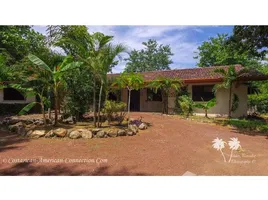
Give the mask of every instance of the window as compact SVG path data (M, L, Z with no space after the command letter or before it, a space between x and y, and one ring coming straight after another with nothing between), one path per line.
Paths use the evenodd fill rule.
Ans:
M25 97L19 92L15 89L11 88L4 88L4 92L3 90L4 96L4 100L25 100Z
M162 101L162 97L161 92L159 89L157 92L156 94L152 89L147 89L147 101Z
M109 92L108 95L108 100L116 101L120 101L121 99L121 91L117 91L113 92Z
M215 93L214 95L213 89L214 85L195 85L193 86L192 87L192 100L195 101L208 101L214 98L215 98Z

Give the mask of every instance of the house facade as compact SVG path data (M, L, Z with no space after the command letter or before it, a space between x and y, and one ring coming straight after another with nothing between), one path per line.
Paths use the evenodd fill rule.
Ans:
M199 102L208 101L214 98L216 98L217 105L208 110L208 116L227 116L229 107L229 89L220 88L215 93L213 89L215 85L222 82L223 78L219 74L215 74L214 71L217 67L207 67L205 68L198 68L175 70L158 71L141 73L146 83L148 83L158 77L178 78L183 81L183 89L187 92L189 96L195 103ZM132 111L151 112L161 112L163 107L160 90L158 93L154 93L151 88L145 87L137 91L133 90L131 94L131 101L130 108ZM231 114L234 117L246 116L248 109L247 105L248 89L246 82L250 81L267 80L268 77L257 71L253 70L241 75L233 85L231 93L237 95L239 99L239 104L237 109ZM178 93L173 89L168 96L168 110L169 114L174 114L176 110L176 101L178 101ZM121 89L121 101L128 103L128 89ZM204 111L201 109L194 108L194 115L205 115ZM240 64L235 66L237 72L243 68ZM228 66L218 66L227 70ZM118 74L113 74L112 76L118 76Z

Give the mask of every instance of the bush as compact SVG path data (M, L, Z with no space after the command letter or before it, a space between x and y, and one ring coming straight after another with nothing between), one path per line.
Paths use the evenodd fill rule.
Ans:
M237 127L239 129L243 129L252 131L267 132L268 130L268 124L266 122L257 120L245 120L247 119L240 120L232 119L227 121L228 124Z
M186 117L189 117L190 113L191 115L193 111L193 106L194 104L192 100L189 96L185 95L183 95L179 97L178 102L183 113Z
M119 125L120 124L122 123L125 117L126 113L126 107L127 107L126 103L122 102L110 101L107 100L105 103L103 111L103 113L106 115L108 122L109 125L111 121L117 121Z
M260 113L268 113L268 94L251 94L253 95L248 95L248 105L249 107L255 109L256 107L256 111Z

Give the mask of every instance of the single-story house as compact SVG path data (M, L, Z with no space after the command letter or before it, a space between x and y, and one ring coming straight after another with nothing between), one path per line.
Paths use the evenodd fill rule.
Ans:
M227 70L228 66L218 66L216 67L193 68L187 69L180 69L160 71L153 71L140 73L144 78L145 82L147 83L159 77L178 78L183 81L184 87L194 102L208 101L211 99L216 97L217 104L207 112L211 116L228 116L228 111L229 89L219 89L214 94L213 88L216 84L223 81L223 77L219 74L214 73L215 68L223 68ZM161 112L163 107L161 93L155 93L149 88L145 87L137 91L133 90L131 94L131 102L130 107L131 111L154 112ZM233 117L238 117L247 115L248 108L247 103L248 87L245 83L249 81L254 81L267 80L268 76L261 73L256 70L251 70L246 73L242 74L239 78L233 85L232 92L238 95L239 101L239 105L235 112L231 113ZM171 114L175 112L176 102L178 97L176 92L172 91L168 96L168 112ZM128 89L121 89L121 98L120 100L127 103L128 97ZM200 109L194 109L194 114L199 115L204 115L204 111ZM241 70L244 67L240 65L234 65L237 71ZM121 74L110 74L107 76L115 78Z

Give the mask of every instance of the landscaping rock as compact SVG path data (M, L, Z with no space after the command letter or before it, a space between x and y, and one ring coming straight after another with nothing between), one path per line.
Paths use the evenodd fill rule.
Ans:
M65 137L67 133L67 130L62 128L57 128L59 129L54 130L55 135L59 137Z
M100 131L102 130L98 128L93 129L91 130L93 134L94 135L95 135Z
M27 132L27 131L24 126L19 126L17 130L17 134L21 136L26 136Z
M81 132L76 130L72 131L69 135L69 138L74 139L80 138L81 136Z
M74 124L73 117L72 116L70 117L66 118L68 119L63 119L62 122L68 124Z
M25 124L21 122L19 122L13 125L9 125L9 127L8 127L11 132L17 132L19 127L25 127Z
M56 136L56 135L53 130L50 130L50 131L46 133L44 137L46 138L50 138Z
M148 128L146 124L145 123L141 123L138 128L141 130L144 130Z
M31 130L27 132L27 136L32 138L36 138L43 137L45 134L45 130L35 130L33 131Z
M126 136L127 134L125 130L120 130L117 132L117 136Z
M96 135L97 138L102 138L106 137L107 133L105 131L101 130L102 131L98 131Z
M82 131L82 135L81 133L82 138L87 139L91 139L93 137L93 133L92 132L88 130L86 130Z
M129 125L129 130L130 130L136 134L138 132L139 128L135 125Z
M128 129L126 132L127 136L132 136L136 134L132 131L132 130Z
M109 137L117 137L118 131L116 130L109 130L107 133Z
M5 120L7 125L11 125L16 124L21 121L20 120L18 117L8 117L3 120Z

